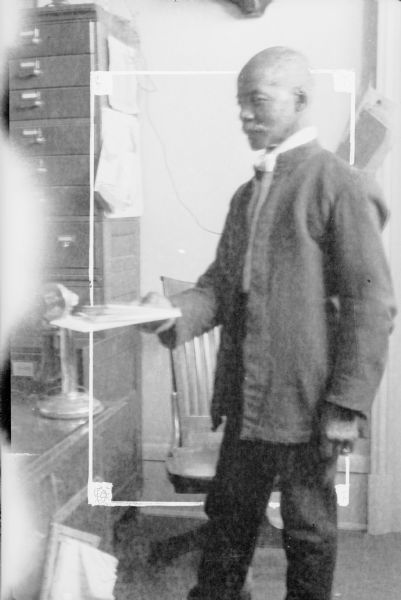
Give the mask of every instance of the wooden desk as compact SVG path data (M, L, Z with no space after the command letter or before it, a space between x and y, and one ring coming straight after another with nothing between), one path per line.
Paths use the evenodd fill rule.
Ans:
M14 593L15 600L37 600L40 588L48 533L51 522L58 522L101 536L101 549L112 553L113 526L124 510L116 507L89 506L87 502L88 458L88 422L84 420L64 421L43 418L39 415L33 398L13 398L12 413L12 452L19 453L11 458L19 480L19 493L23 493L25 506L28 512L32 530L23 532L27 540L34 541L34 552L30 552L32 559L27 572ZM140 413L137 409L136 395L132 394L120 400L103 401L105 409L93 419L93 456L94 478L113 483L113 500L134 500L139 498L142 485L140 424ZM6 507L4 518L9 518Z

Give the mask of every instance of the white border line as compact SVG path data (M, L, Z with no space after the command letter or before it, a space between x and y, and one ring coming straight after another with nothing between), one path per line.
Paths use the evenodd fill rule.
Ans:
M94 166L95 134L94 121L95 95L106 95L106 92L95 94L95 85L99 84L99 79L104 73L109 78L114 75L183 75L187 76L200 75L236 75L237 71L175 71L136 70L132 71L91 71L90 84L90 207L89 230L89 270L90 302L93 306L94 296L94 193L95 170ZM172 506L183 507L197 507L202 506L204 502L142 501L113 501L111 494L112 483L93 481L93 335L92 331L89 335L89 397L88 460L88 504L93 505L128 507ZM354 165L355 155L356 100L355 72L351 70L337 69L311 69L314 74L331 74L335 82L337 76L345 78L344 88L335 90L350 94L350 154L349 159L350 165Z
M100 74L123 75L219 75L230 74L235 75L238 73L235 71L186 71L166 70L162 71L154 70L142 70L124 71L115 70L111 71L93 71L90 73Z
M95 95L93 92L92 71L90 81L90 154L89 158L90 162L89 166L90 176L90 201L89 224L89 260L88 264L89 286L89 302L92 306L94 302L94 203L95 157L95 131L94 127L95 109ZM93 481L93 370L93 332L89 332L89 426L88 431L89 441L88 478L88 484Z

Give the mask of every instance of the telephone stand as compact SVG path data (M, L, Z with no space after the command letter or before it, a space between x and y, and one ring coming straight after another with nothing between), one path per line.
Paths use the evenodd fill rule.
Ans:
M54 394L49 395L46 399L41 400L38 404L39 413L44 417L55 419L80 419L88 417L89 413L89 395L83 387L78 385L77 369L75 348L72 330L67 328L60 328L60 354L62 381L60 390ZM98 400L93 397L93 414L96 414L103 410L103 404Z

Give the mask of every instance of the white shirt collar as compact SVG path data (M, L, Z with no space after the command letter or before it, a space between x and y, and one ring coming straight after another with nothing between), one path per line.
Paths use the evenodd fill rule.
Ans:
M274 170L275 164L278 156L285 152L307 143L317 138L317 128L313 126L309 126L301 129L287 138L269 153L265 150L258 154L257 158L254 164L255 168L262 171L266 171L270 172Z

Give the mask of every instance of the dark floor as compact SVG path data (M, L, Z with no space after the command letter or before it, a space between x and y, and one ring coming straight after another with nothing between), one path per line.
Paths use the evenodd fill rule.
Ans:
M195 519L179 519L171 517L163 517L140 515L136 521L132 520L120 525L115 551L119 564L117 583L115 589L115 600L184 600L188 591L195 582L196 570L200 551L192 551L171 560L169 564L149 564L150 551L155 540L164 540L172 536L191 530L203 522ZM401 534L391 534L380 536L372 536L362 533L340 532L338 561L332 599L353 600L401 600ZM285 558L281 548L279 531L266 528L262 533L253 563L253 600L282 600L284 594Z

